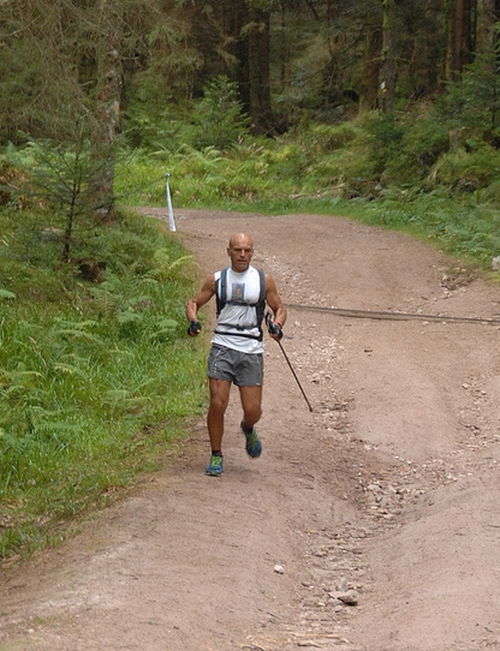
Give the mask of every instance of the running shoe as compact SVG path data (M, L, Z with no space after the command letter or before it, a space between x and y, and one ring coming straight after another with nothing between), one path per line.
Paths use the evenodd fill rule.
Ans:
M246 439L246 446L245 444L246 451L250 457L255 458L261 457L262 449L262 445L256 431L255 426L253 426L250 428L245 428L242 420L241 425L240 425Z
M223 471L223 456L216 454L211 454L210 462L205 471L207 475L212 476L220 476Z

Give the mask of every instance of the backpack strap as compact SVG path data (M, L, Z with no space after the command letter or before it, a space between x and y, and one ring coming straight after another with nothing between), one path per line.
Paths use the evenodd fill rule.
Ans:
M265 272L261 269L256 270L258 271L260 278L260 290L259 303L264 301L265 300L266 292L266 283Z
M261 336L262 340L262 330L261 326L264 316L265 309L266 305L265 296L266 298L266 282L265 273L262 269L258 269L259 274L260 278L260 292L259 301L257 305L257 323L260 330Z
M217 301L216 311L217 317L224 307L226 303L227 295L227 274L229 267L222 270L220 275L216 282L215 288L216 292L216 303Z

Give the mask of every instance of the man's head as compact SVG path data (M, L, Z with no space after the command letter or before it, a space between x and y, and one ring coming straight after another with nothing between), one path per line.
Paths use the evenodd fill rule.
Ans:
M227 250L228 255L231 260L231 268L237 272L245 272L248 268L254 251L252 238L248 234L242 233L237 233L231 237Z

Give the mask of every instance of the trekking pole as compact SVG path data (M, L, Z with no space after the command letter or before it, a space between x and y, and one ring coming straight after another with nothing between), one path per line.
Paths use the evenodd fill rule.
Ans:
M293 368L283 347L280 341L278 341L278 343L284 356L293 375L298 385L307 404L310 412L314 411L313 410L311 405L298 378Z
M166 172L166 185L165 183L166 190L166 194L167 202L169 217L169 223L170 231L175 232L176 228L173 214L171 196L169 185L169 178L170 174Z
M282 344L280 340L277 341L288 365L294 377L305 400L308 406L310 412L313 412L313 409L298 378L284 349ZM265 314L265 320L270 334L277 334L273 330L273 328L276 325L272 322L270 313Z

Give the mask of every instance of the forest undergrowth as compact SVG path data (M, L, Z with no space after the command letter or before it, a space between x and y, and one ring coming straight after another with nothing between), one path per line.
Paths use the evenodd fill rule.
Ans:
M55 230L44 226L44 216L39 213L29 229L15 209L0 212L0 277L0 558L11 561L62 540L88 515L109 503L135 482L140 473L158 468L165 455L172 453L184 433L187 420L203 410L202 351L190 346L185 335L184 307L197 273L192 259L161 225L133 215L124 215L93 233L92 250L83 240L75 242L75 257L70 265L60 262L61 243Z

